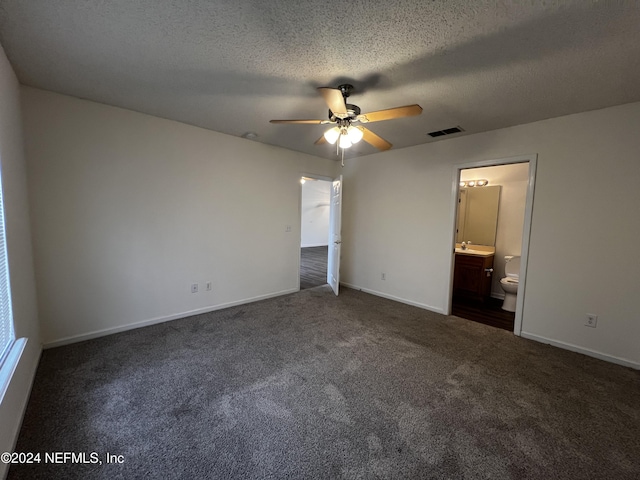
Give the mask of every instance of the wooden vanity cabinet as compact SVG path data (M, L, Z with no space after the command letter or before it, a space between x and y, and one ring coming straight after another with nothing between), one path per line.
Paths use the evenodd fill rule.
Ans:
M484 256L461 254L455 254L455 260L453 294L458 297L463 297L478 300L484 300L490 296L492 279L492 275L491 271L493 267L494 255Z

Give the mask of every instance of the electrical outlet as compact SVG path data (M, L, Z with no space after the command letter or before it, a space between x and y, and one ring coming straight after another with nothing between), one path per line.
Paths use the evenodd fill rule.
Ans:
M381 280L386 281L386 273L382 272L384 273L381 273Z
M596 328L598 316L593 314L586 314L586 317L585 326Z
M206 284L206 291L211 291L212 289L212 281L207 281Z
M199 284L195 283L191 285L191 293L197 293L198 291L198 285Z
M285 228L285 232L291 232L292 230L292 226L290 225L286 225Z

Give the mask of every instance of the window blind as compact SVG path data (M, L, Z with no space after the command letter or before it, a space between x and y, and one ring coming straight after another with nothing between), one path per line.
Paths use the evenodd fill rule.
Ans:
M8 260L6 246L5 221L3 195L1 186L2 182L0 176L0 364L1 366L15 337L14 334L10 292Z

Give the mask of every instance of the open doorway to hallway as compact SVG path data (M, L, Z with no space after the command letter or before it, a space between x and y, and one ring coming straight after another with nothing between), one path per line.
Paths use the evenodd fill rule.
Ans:
M531 162L521 162L465 168L460 169L460 185L458 191L458 205L456 222L453 285L451 303L451 313L456 316L515 332L517 311L516 302L517 292L521 292L519 281L520 267L513 271L515 265L519 266L525 243L528 245L527 203L530 181ZM502 286L508 277L509 286ZM511 296L507 295L507 291L512 291Z
M300 290L327 284L327 271L330 213L330 201L332 182L325 180L302 176L301 215L300 280Z

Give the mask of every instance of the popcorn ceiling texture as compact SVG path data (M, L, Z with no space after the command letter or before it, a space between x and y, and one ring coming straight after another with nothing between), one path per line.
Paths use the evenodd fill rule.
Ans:
M640 100L640 42L636 42L640 13L639 2L437 1L408 0L378 1L275 0L193 1L166 0L55 2L44 0L0 0L0 41L23 84L159 116L238 136L250 130L259 134L258 141L331 158L335 156L332 147L312 145L326 127L268 124L271 118L325 118L327 108L314 88L349 81L357 87L350 100L366 112L419 102L424 109L422 116L369 125L371 129L399 148L432 141L427 132L462 124L467 134ZM363 142L349 154L369 154L377 151Z

